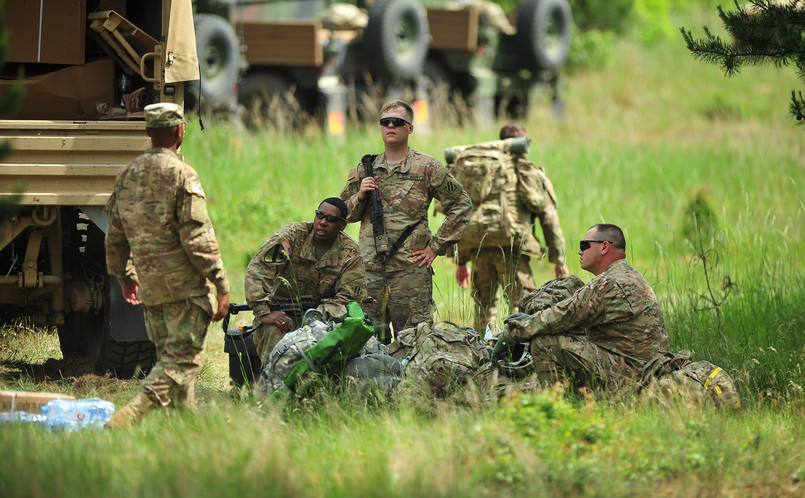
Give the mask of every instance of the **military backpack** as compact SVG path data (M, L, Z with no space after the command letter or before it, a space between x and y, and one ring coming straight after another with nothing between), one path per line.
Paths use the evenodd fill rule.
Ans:
M475 244L483 241L485 246L495 246L508 247L513 243L512 238L524 235L517 233L517 195L516 190L518 179L517 172L512 160L512 154L525 154L528 150L528 140L524 137L447 148L445 154L451 173L464 187L472 201L473 211L468 228L462 236L462 240Z
M427 387L436 395L445 395L455 386L463 384L485 362L489 361L491 348L484 343L480 335L473 328L461 326L445 320L432 325L424 321L416 327L405 329L399 333L396 340L389 347L389 354L401 360L404 366L406 379Z

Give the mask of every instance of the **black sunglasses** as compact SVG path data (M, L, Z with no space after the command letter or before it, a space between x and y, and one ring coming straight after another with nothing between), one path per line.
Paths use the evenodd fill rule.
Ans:
M585 251L591 247L591 243L599 243L608 242L610 241L602 240L581 240L579 244L580 250L581 252Z
M410 122L402 118L396 117L384 117L379 120L381 126L388 127L390 123L397 127L401 127L406 124L408 125L412 124Z
M340 221L346 222L345 218L333 215L326 214L319 210L315 210L315 217L318 219L325 219L326 217L327 222L332 223L336 223Z

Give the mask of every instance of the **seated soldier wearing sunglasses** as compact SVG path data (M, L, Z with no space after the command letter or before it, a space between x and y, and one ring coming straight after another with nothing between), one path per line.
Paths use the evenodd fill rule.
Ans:
M315 212L314 222L295 222L287 224L275 233L260 249L248 265L245 280L245 293L247 301L254 314L254 341L264 368L273 348L285 334L302 325L282 311L271 311L270 304L284 301L321 300L321 305L317 308L326 318L343 319L347 313L346 304L351 301L362 302L367 296L363 262L358 244L342 230L346 227L347 206L340 198L324 199Z
M373 175L367 175L367 165L362 162L349 172L347 183L341 193L349 208L348 222L361 222L359 241L366 267L368 292L375 302L365 310L377 324L392 324L396 332L432 319L435 306L432 296L432 264L437 255L444 255L448 248L457 242L468 226L472 203L465 189L439 161L432 157L409 148L408 141L414 129L412 107L407 103L399 100L383 104L380 115L379 126L385 151L372 160ZM370 199L375 194L381 198L384 236L390 246L394 246L389 253L380 248L385 244L376 244ZM434 197L441 202L446 217L436 233L432 234L428 225L428 209ZM384 284L384 269L387 276L388 288ZM380 337L387 342L389 337Z
M596 276L569 298L531 315L519 318L515 315L509 318L503 337L506 344L530 343L530 350L539 380L554 381L566 377L574 378L577 384L589 387L602 386L617 390L623 381L634 377L655 353L668 350L669 346L662 312L653 291L643 276L626 262L625 257L626 240L620 228L610 224L596 224L588 230L578 252L582 269L592 272Z

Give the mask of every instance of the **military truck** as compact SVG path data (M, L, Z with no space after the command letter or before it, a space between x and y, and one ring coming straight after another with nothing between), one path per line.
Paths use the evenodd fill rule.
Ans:
M112 190L117 171L150 146L144 130L143 106L155 102L183 102L185 81L199 79L191 0L37 0L4 3L6 28L10 34L10 51L0 86L14 85L24 74L25 97L13 118L0 120L0 142L10 142L12 155L0 159L0 203L15 203L14 215L0 219L0 325L20 323L57 329L63 358L88 360L98 369L126 377L150 368L154 357L154 345L148 341L141 308L125 303L118 282L106 273L104 239L108 221L103 210Z
M482 120L488 121L501 112L517 117L527 114L534 91L542 89L549 92L555 116L562 116L562 102L559 84L561 70L569 52L571 40L572 14L567 0L524 0L515 12L506 13L494 3L478 0L468 1L461 9L428 6L431 42L423 70L431 89L442 84L465 97ZM438 2L438 0L423 0L427 2Z
M572 17L567 0L525 0L516 12L505 14L497 4L484 0L473 0L446 7L443 0L417 0L379 0L346 4L323 0L272 2L256 1L198 0L196 26L202 63L202 85L224 93L243 74L238 85L238 99L248 118L276 119L283 116L291 127L303 113L324 115L329 134L343 133L345 115L376 114L376 108L363 109L373 97L385 99L395 96L414 101L418 123L427 118L427 99L447 97L432 92L442 85L451 94L459 93L482 120L490 120L500 109L519 116L526 113L534 90L547 89L560 112L559 73L569 51ZM246 70L238 73L238 45L244 49Z

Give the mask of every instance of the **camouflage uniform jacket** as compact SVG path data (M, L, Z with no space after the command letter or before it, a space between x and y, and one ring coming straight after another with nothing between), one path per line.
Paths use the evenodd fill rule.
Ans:
M505 241L500 241L505 250L511 247L514 252L540 258L544 254L540 241L534 234L533 227L538 217L548 251L548 258L550 262L557 265L565 263L565 244L557 210L557 199L551 182L542 167L537 167L523 155L505 154L507 164L499 172L499 177L492 180L503 184L492 189L500 192L499 197L475 207L470 227L457 246L459 263L466 264L478 250L482 240L495 243L488 233L497 228L505 232ZM493 218L488 220L478 220L479 217ZM482 230L473 230L476 223ZM514 238L512 247L509 237Z
M109 224L105 243L108 272L124 285L139 282L139 296L145 305L156 305L209 294L211 290L208 280L214 284L219 294L229 293L229 284L212 224L206 210L205 194L198 176L194 169L183 162L179 155L165 148L152 148L122 169L117 175L113 192L106 207Z
M342 231L321 259L317 259L313 236L314 223L294 222L284 226L265 242L248 265L245 280L245 293L247 301L256 318L270 313L269 303L278 300L309 299L321 299L322 303L318 309L327 316L342 319L346 316L348 302L353 301L361 303L367 296L363 262L357 243Z
M459 240L467 227L472 209L472 204L466 191L444 166L431 156L410 149L403 161L390 167L384 153L377 156L372 169L378 178L378 190L381 195L386 233L390 243L396 242L407 227L416 224L415 228L397 252L386 264L387 271L396 271L410 267L412 263L412 253L428 246L438 255L444 255L448 248ZM377 258L370 213L369 202L359 202L358 196L361 180L367 176L363 163L350 171L347 183L341 193L349 208L348 222L361 221L359 240L362 253L368 271L379 272L382 266ZM436 234L431 234L428 224L428 209L434 197L442 203L446 217Z
M618 260L568 298L551 307L531 315L528 319L518 322L510 322L505 338L514 342L527 342L539 335L586 335L589 340L598 346L616 355L623 356L631 365L640 365L660 350L667 351L669 346L662 313L653 291L643 276L623 260Z

